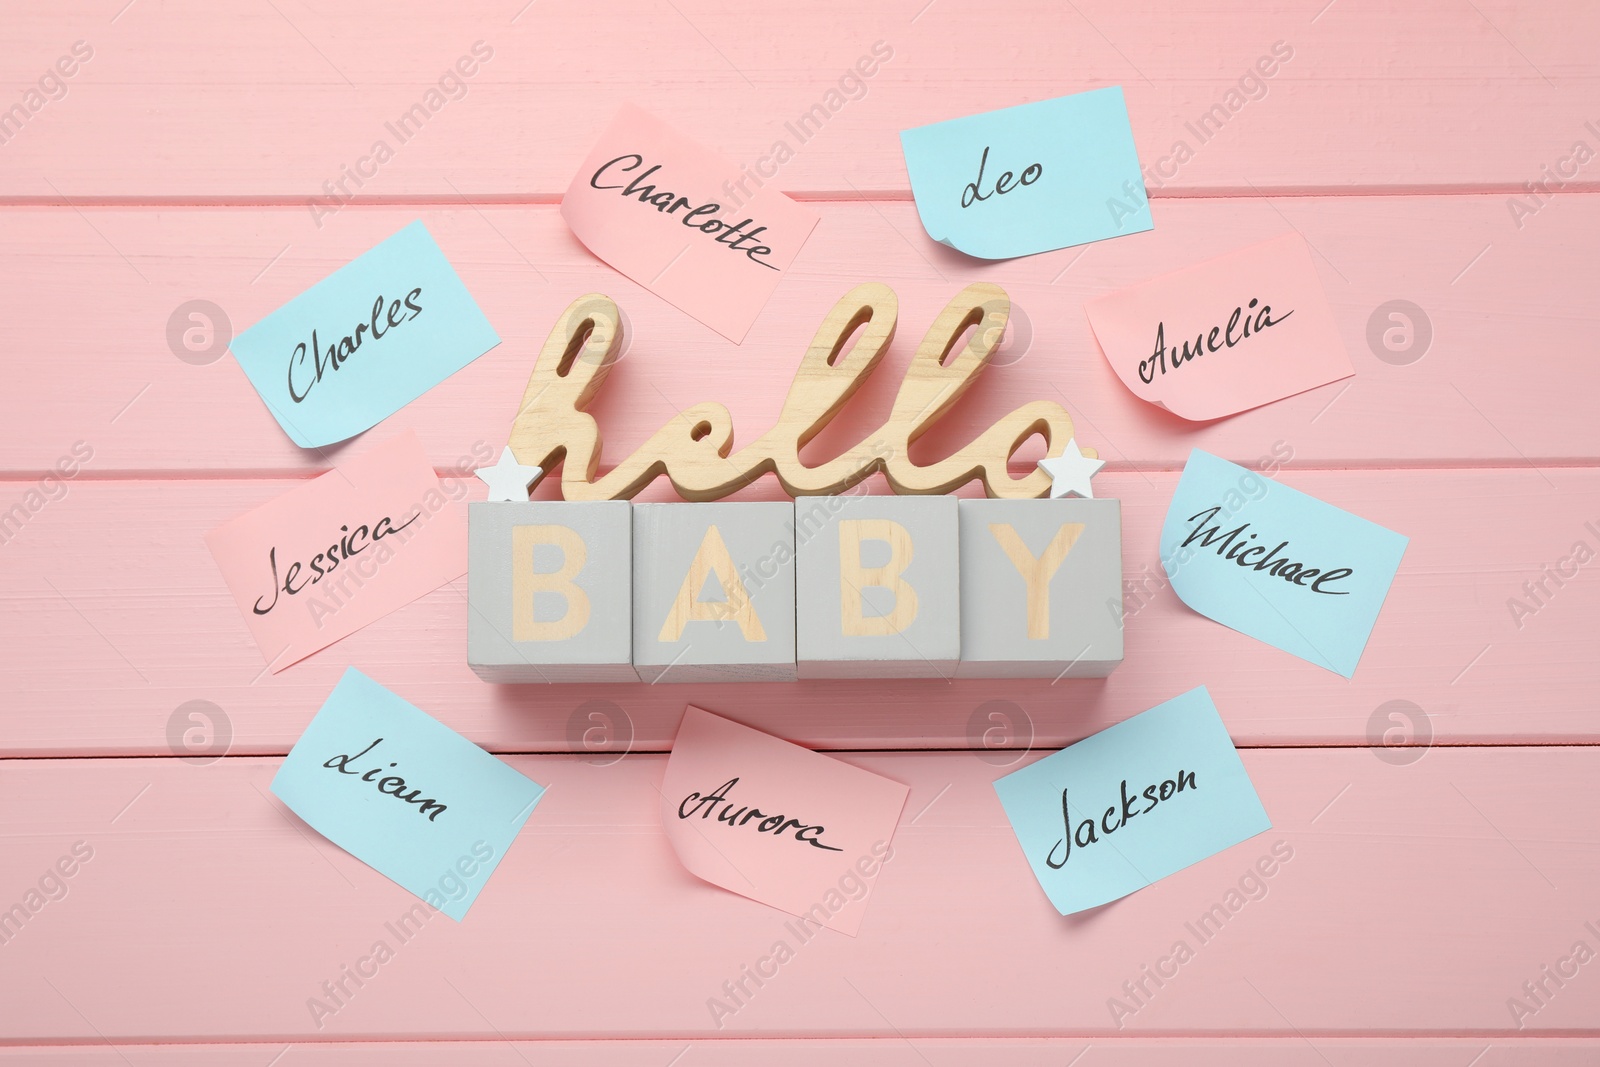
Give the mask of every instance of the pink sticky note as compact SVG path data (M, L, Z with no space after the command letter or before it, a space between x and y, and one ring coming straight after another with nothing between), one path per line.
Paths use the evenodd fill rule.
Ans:
M592 252L614 268L736 343L741 341L818 221L818 214L778 192L634 105L624 105L579 169L563 197L561 213L574 233Z
M1085 309L1101 350L1119 378L1138 397L1192 421L1216 420L1353 375L1306 242L1296 234L1287 234L1086 302Z
M467 526L464 508L445 494L416 434L408 431L370 449L333 470L209 532L205 539L260 649L275 673L463 574L467 566Z
M662 816L667 836L684 866L702 880L800 917L805 922L797 932L808 936L822 926L855 936L882 865L892 855L891 840L909 790L904 785L690 706L686 711L668 761L662 791Z

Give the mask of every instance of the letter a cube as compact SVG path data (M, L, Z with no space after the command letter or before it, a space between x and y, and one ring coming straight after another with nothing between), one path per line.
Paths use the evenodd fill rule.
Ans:
M469 507L468 662L481 678L493 682L637 681L632 664L632 528L631 505L626 501L552 502L473 502Z
M786 502L634 504L634 575L633 651L635 668L641 681L656 682L795 680L795 587L793 505Z

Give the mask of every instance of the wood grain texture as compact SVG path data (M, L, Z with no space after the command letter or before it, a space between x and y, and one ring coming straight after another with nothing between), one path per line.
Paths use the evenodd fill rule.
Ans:
M330 9L294 0L236 10L193 0L145 0L119 16L125 0L92 0L65 12L43 7L13 13L1 72L13 99L81 38L96 54L7 146L0 194L55 201L107 197L278 199L299 209L386 138L395 156L348 191L367 197L557 196L620 103L637 101L752 169L780 138L794 154L770 181L792 194L906 193L898 129L1114 83L1124 87L1141 160L1150 167L1186 139L1195 155L1164 180L1166 192L1521 186L1567 150L1595 114L1600 85L1589 50L1600 16L1590 4L1426 0L1397 7L1381 0L1222 1L1176 8L1091 0L1063 6L1044 0L1008 3L1002 17L1023 32L999 32L993 7L948 3L865 6L840 0L809 6L805 33L772 35L769 21L725 0L665 4L636 0L607 5L605 47L550 48L550 41L589 42L593 23L579 7L505 0L469 0L449 8L364 0ZM494 52L405 142L388 130L480 41ZM789 127L819 103L879 40L895 54L806 139ZM1206 143L1186 128L1221 103L1281 40L1294 55L1247 97ZM139 152L106 152L135 130Z
M306 1041L442 1038L960 1037L1272 1036L1589 1036L1600 1002L1592 961L1518 1030L1505 1003L1528 981L1600 926L1600 796L1590 786L1600 763L1593 748L1436 749L1409 767L1390 766L1362 749L1245 751L1244 763L1275 825L1271 830L1109 906L1066 919L1054 913L1021 856L990 783L1002 771L966 753L849 755L848 761L911 786L911 796L858 937L817 935L716 1029L706 1002L787 934L781 912L698 881L674 861L657 816L664 757L639 755L599 768L572 757L510 757L511 765L550 787L546 798L461 925L435 915L401 943L388 928L416 899L291 818L265 791L278 761L243 758L197 768L171 760L19 761L0 778L0 834L7 851L6 905L77 840L94 849L61 898L46 905L0 949L0 1037L9 1042L125 1040ZM318 1029L306 1001L384 938L394 955ZM1117 1026L1107 1003L1181 941L1194 956ZM1262 878L1255 865L1280 840L1289 856ZM1216 904L1226 913L1201 939L1191 928Z
M791 496L842 494L874 473L882 473L897 494L946 494L978 479L989 496L1023 499L1045 496L1051 485L1047 472L1027 469L1014 479L1007 470L1014 454L1035 435L1045 442L1048 460L1057 458L1073 435L1070 418L1054 400L1029 402L989 427L954 454L925 466L910 457L911 447L974 383L1002 342L1012 305L1002 288L985 282L968 285L940 312L917 347L884 423L842 454L816 466L801 463L798 450L823 431L879 364L896 327L897 297L887 286L872 281L851 288L824 317L800 362L775 424L753 441L735 450L728 408L716 401L702 401L677 412L641 447L596 479L602 441L597 424L585 408L602 386L624 343L621 314L611 299L593 292L578 298L562 312L540 352L511 429L509 446L523 464L549 470L562 465L561 492L566 500L627 500L663 476L684 500L702 502L728 497L770 473Z
M1600 536L1594 248L1600 241L1600 161L1564 173L1578 141L1600 148L1599 6L1526 0L1217 0L1192 6L1088 0L873 5L823 0L775 34L775 15L721 0L622 0L591 6L485 0L215 5L193 0L75 0L7 10L0 57L0 321L0 678L0 909L16 903L77 840L95 855L0 951L0 1064L732 1064L1563 1067L1600 1061L1600 963L1590 962L1518 1029L1506 1002L1600 925L1596 626L1600 588L1588 565L1557 585L1544 570ZM470 470L499 454L540 346L560 311L587 291L617 299L631 335L595 405L607 470L690 403L725 404L739 447L773 424L816 324L854 284L882 280L896 291L902 328L878 371L801 456L825 463L881 424L925 325L968 283L998 283L1016 306L1014 329L989 370L913 452L934 463L1023 402L1060 402L1081 444L1111 462L1095 487L1123 504L1127 662L1107 681L504 687L480 683L465 666L466 580L455 582L280 675L269 676L200 539L205 531L335 464L347 450L300 451L284 438L230 357L186 363L168 342L169 317L188 300L213 300L237 332L414 218L425 221L505 341L367 436L415 428L448 486L478 499ZM436 918L318 1031L305 1002L412 904L412 897L282 812L265 783L346 665L354 664L553 788L465 924ZM674 860L655 816L661 756L689 700L815 748L974 750L844 754L913 787L904 822L859 939L825 934L716 1031L704 1002L782 935L782 915L691 879ZM1208 684L1276 828L1114 905L1068 920L1054 914L1026 868L988 783L1031 754L1089 734L1200 683ZM638 102L754 171L782 140L793 153L767 183L815 204L823 219L741 347L597 263L559 220L559 195L620 103ZM1245 464L1412 537L1358 674L1349 682L1192 615L1158 579L1155 536L1183 461L1196 446ZM1103 362L1080 308L1084 299L1294 229L1310 244L1356 376L1215 424L1191 425L1135 401ZM978 263L929 240L915 217L896 130L1115 83L1124 87L1157 227L1150 233L1003 263ZM1114 1020L1108 1007L1281 839L1295 856L1135 1014ZM1422 358L1382 357L1368 326L1395 299L1419 305L1433 334ZM858 83L840 80L880 41L894 53ZM381 137L395 154L353 181ZM770 477L740 499L779 499ZM41 105L16 128L30 86Z
M1137 592L1126 599L1125 662L1105 681L820 682L738 685L491 686L466 667L466 578L451 584L280 674L270 675L201 540L204 531L285 491L294 483L266 479L75 483L0 550L0 662L16 699L0 719L0 750L15 754L168 754L167 720L189 699L211 700L232 720L234 753L286 752L349 663L472 738L496 751L573 750L571 723L587 700L612 701L621 728L610 744L665 749L687 702L746 717L752 724L808 745L832 748L973 746L989 725L979 706L997 698L1017 705L1007 713L1045 746L1078 739L1205 682L1238 744L1376 744L1369 725L1380 705L1402 698L1425 708L1439 742L1593 742L1600 727L1594 711L1600 664L1591 653L1600 582L1586 567L1532 614L1515 620L1506 603L1581 539L1599 547L1600 473L1590 469L1354 472L1297 471L1291 466L1277 475L1286 483L1412 538L1356 676L1350 681L1192 614L1159 579L1158 535L1177 474L1102 474L1096 492L1122 500L1124 573Z
M1079 441L1117 469L1180 468L1193 446L1251 465L1282 441L1304 466L1566 465L1600 457L1600 423L1568 413L1560 398L1600 391L1600 364L1590 354L1600 321L1589 272L1571 260L1600 241L1600 197L1574 196L1554 203L1519 232L1507 221L1503 196L1187 199L1158 205L1155 231L1000 264L979 264L926 239L910 203L833 204L742 346L732 344L592 259L549 206L350 210L318 232L287 210L29 210L9 212L0 287L11 296L0 342L17 356L15 383L0 396L0 470L38 476L80 439L94 448L90 474L324 471L349 447L299 450L284 436L230 355L200 367L181 361L167 345L168 318L186 300L211 299L239 331L411 220L424 219L504 342L385 422L377 432L414 428L440 469L491 461L507 438L540 346L566 305L586 292L603 291L621 304L633 337L592 407L605 437L603 471L633 451L681 410L711 397L729 407L738 448L777 422L787 385L825 314L856 283L880 279L897 290L902 330L875 375L801 455L812 464L842 453L883 422L919 338L940 311L970 281L1000 281L1028 328L911 452L924 463L946 457L1014 408L1044 399L1065 405ZM1356 376L1214 424L1190 424L1137 400L1121 385L1096 346L1080 304L1093 295L1290 230L1308 237ZM1421 306L1432 324L1432 347L1410 366L1384 364L1367 345L1368 322L1378 307L1400 297ZM1025 447L1012 473L1024 473L1043 452L1036 441ZM660 485L643 499L672 498Z
M528 1041L499 1040L418 1043L380 1042L142 1045L0 1046L0 1063L121 1067L190 1067L322 1067L331 1063L365 1067L431 1067L443 1063L480 1067L663 1067L742 1067L754 1063L776 1067L809 1067L819 1062L849 1067L953 1067L980 1062L1005 1067L1060 1067L1076 1058L1099 1067L1459 1067L1592 1067L1600 1042L1583 1038L1516 1037L1476 1038L1352 1038L1320 1036L1313 1038L1217 1038L1199 1042L1191 1038L1016 1038L1010 1039L892 1038L752 1039Z

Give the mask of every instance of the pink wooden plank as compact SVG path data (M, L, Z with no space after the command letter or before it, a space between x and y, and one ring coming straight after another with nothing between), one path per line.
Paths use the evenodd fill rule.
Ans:
M85 482L38 514L2 551L0 657L11 695L0 723L0 750L33 754L167 754L169 721L188 700L210 700L229 717L235 753L282 753L294 742L347 664L358 666L475 740L499 751L573 750L590 725L586 701L613 701L611 749L667 747L687 702L746 716L763 728L815 746L849 748L981 747L992 699L1016 705L999 709L1043 745L1075 740L1201 683L1208 685L1236 741L1248 745L1379 743L1394 722L1378 709L1392 700L1409 700L1427 711L1433 739L1447 743L1593 741L1600 726L1593 713L1600 666L1590 652L1600 587L1585 568L1559 588L1547 577L1544 604L1515 618L1507 603L1563 556L1580 540L1599 546L1600 471L1566 468L1540 475L1520 470L1347 472L1299 471L1289 467L1282 481L1410 536L1411 544L1358 672L1350 682L1193 614L1158 583L1157 535L1176 480L1175 473L1101 475L1100 493L1123 500L1125 572L1143 591L1127 600L1127 660L1107 681L831 682L730 685L492 686L466 669L464 578L277 675L264 674L264 663L201 540L205 530L286 490L293 482L275 481Z
M0 150L6 241L0 337L14 374L0 401L0 507L48 499L0 551L0 664L9 683L0 752L165 755L173 710L194 698L226 709L237 754L283 752L347 661L357 663L486 745L514 750L566 748L583 700L610 700L626 710L633 749L663 748L689 698L814 745L968 746L983 701L1010 700L1042 746L1073 739L1205 680L1241 744L1363 744L1387 700L1415 700L1443 743L1594 742L1593 592L1580 574L1518 625L1506 602L1579 540L1600 544L1591 362L1595 164L1518 226L1510 198L1599 134L1591 44L1600 10L1510 0L1229 4L1184 10L1104 2L876 10L833 2L809 8L803 34L781 36L729 4L613 4L602 46L583 7L466 0L443 10L367 0L329 12L286 0L250 12L188 2L108 0L11 12L0 67L8 107L80 38L96 56ZM1402 767L1361 749L1246 752L1277 829L1124 902L1070 921L1049 911L1017 852L987 783L1006 768L965 753L846 756L914 785L905 828L861 939L816 939L719 1032L704 1001L782 934L782 916L684 876L653 822L659 756L512 757L553 792L466 925L430 925L319 1031L304 1001L411 904L406 894L291 820L262 795L275 760L10 760L0 774L0 907L10 906L78 839L96 856L1 952L0 1062L777 1063L1475 1064L1592 1063L1600 1053L1600 994L1587 964L1517 1029L1507 1001L1600 925L1595 748L1431 749ZM614 459L682 404L713 397L731 405L745 440L771 421L799 350L839 292L870 277L896 285L904 314L896 367L939 306L969 279L1000 280L1027 311L1037 340L1021 362L989 376L929 445L946 449L1018 402L1059 393L1114 470L1100 481L1126 501L1130 575L1153 562L1154 532L1182 459L1195 444L1246 462L1287 447L1287 481L1413 535L1412 549L1361 672L1348 683L1189 615L1163 590L1129 619L1129 664L1104 684L495 689L463 669L460 589L445 589L283 676L259 678L260 662L199 541L202 531L336 459L289 447L229 361L191 367L166 347L167 315L195 296L219 301L240 327L420 212L443 242L508 342L390 424L418 427L441 469L498 446L545 325L571 296L598 287L621 297L639 337L600 407ZM642 102L750 164L878 38L896 55L773 180L824 207L824 223L747 343L737 350L596 263L570 238L551 206L600 124L624 98ZM1135 405L1100 362L1077 307L1086 296L1295 226L1314 244L1357 379L1210 427L1192 428ZM1159 226L1140 238L987 267L931 245L910 209L895 130L953 115L1124 82ZM360 193L373 204L315 222L306 204L479 38L495 57ZM1281 839L1295 857L1118 1030L1107 1005ZM1278 75L1169 178L1173 143L1279 39L1295 50ZM1422 305L1435 327L1433 350L1409 367L1382 362L1365 341L1374 307L1400 297ZM95 453L63 498L38 476L80 440ZM889 367L831 441L870 424L894 391ZM1259 197L1259 192L1476 192L1470 196Z
M124 0L82 1L14 13L0 70L9 106L82 39L95 53L6 145L0 195L25 198L276 198L299 206L386 140L395 156L368 171L362 196L454 198L458 194L558 195L607 118L623 100L639 100L751 167L784 139L794 155L772 178L782 189L826 195L908 188L895 131L907 126L1108 84L1125 86L1142 160L1161 171L1162 193L1391 187L1523 186L1585 139L1599 85L1588 48L1600 25L1593 5L1434 0L1401 6L1370 0L1210 4L1181 10L1165 4L1023 2L874 9L840 0L814 5L784 35L728 2L609 4L601 43L584 8L485 0L438 6L364 1L331 9L290 1L239 11L192 0L147 0L126 11ZM879 40L894 53L854 98L838 95L839 81ZM424 96L480 40L493 56L446 98ZM404 141L386 128L415 104L435 105L422 128ZM788 126L820 103L826 123L803 138ZM1267 81L1247 80L1278 45L1289 58ZM1215 106L1223 118L1203 139L1192 129ZM1182 140L1195 154L1186 163L1162 162Z
M1516 231L1497 196L1181 200L1157 205L1158 229L1125 239L1001 264L979 265L925 239L910 204L833 204L744 345L736 347L597 262L570 234L553 207L348 211L319 232L293 210L11 210L0 285L11 297L0 340L14 354L13 387L0 394L0 467L36 477L81 441L94 451L89 472L320 470L339 452L298 450L272 420L230 356L199 367L174 356L166 333L173 311L194 298L216 302L239 330L418 215L428 222L505 342L392 418L384 429L415 428L441 469L503 444L538 348L561 309L588 290L614 294L629 317L635 339L595 406L613 464L684 406L714 398L730 407L741 443L772 425L799 357L833 302L862 280L888 281L901 299L900 333L883 367L817 446L845 448L886 414L911 351L943 305L974 279L1001 283L1026 315L1032 339L986 376L927 439L928 455L945 454L1021 403L1049 397L1067 404L1083 443L1101 449L1116 469L1177 468L1196 445L1250 464L1280 447L1307 466L1566 464L1600 456L1600 429L1582 404L1600 388L1600 364L1588 356L1600 317L1589 291L1588 251L1600 238L1600 198L1573 196ZM1291 229L1309 238L1357 376L1209 426L1189 424L1134 399L1103 362L1079 305L1088 297ZM1432 326L1431 348L1409 366L1383 362L1368 344L1369 322L1378 308L1398 298L1420 305Z
M8 1042L303 1041L440 1038L962 1037L1447 1037L1600 1037L1600 991L1591 960L1518 1020L1506 1002L1584 941L1593 951L1600 922L1600 751L1593 748L1441 749L1404 768L1360 750L1248 750L1244 762L1275 824L1272 830L1106 908L1065 920L1053 912L1026 867L989 784L999 771L966 753L851 755L849 761L912 785L912 793L859 938L827 933L800 944L779 912L697 881L676 863L656 821L662 756L637 755L600 769L570 757L513 757L508 761L551 790L463 924L434 916L402 941L388 928L415 899L288 817L264 792L278 761L242 757L199 769L174 760L12 761L0 781L0 828L8 858L0 900L9 906L79 840L94 854L0 951L0 1033ZM786 938L794 956L715 1028L707 1002ZM307 999L385 939L393 956L316 1026ZM1192 956L1137 1000L1125 989L1183 941ZM1195 924L1216 905L1227 914L1202 930ZM1113 1019L1112 997L1134 1009Z
M605 1041L351 1042L287 1045L281 1042L254 1044L0 1046L0 1063L107 1065L205 1065L209 1067L318 1067L332 1063L394 1067L429 1067L441 1063L486 1067L569 1067L740 1067L755 1063L777 1067L808 1067L819 1062L849 1067L937 1067L980 1063L1009 1067L1060 1067L1078 1058L1097 1067L1445 1067L1592 1067L1600 1042L1581 1038L1346 1038L1214 1038L1141 1039L1120 1037L1083 1039L727 1039Z

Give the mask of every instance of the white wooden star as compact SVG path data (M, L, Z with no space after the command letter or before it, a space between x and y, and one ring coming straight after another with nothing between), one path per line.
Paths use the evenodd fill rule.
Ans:
M488 501L524 502L528 500L530 488L543 474L542 467L521 465L510 448L506 445L496 465L476 469L474 474L488 485Z
M1104 460L1090 458L1082 454L1074 439L1068 439L1063 455L1038 461L1038 466L1052 477L1051 498L1060 498L1071 494L1090 499L1094 497L1090 480L1105 464Z

